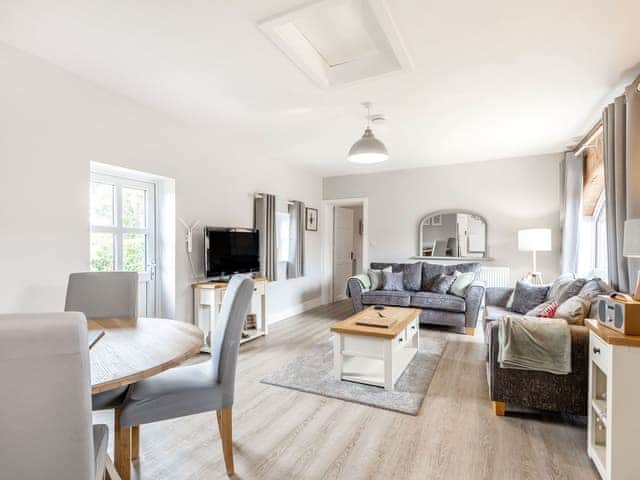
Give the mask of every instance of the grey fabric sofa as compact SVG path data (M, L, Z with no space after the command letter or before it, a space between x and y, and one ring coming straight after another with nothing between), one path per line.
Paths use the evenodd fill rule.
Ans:
M421 308L420 323L455 327L469 335L473 335L483 300L485 289L483 282L475 281L466 289L464 298L450 294L441 294L425 291L432 280L441 273L448 274L453 274L456 270L462 272L477 272L479 268L479 263L465 263L453 265L443 265L426 262L406 263L375 263L371 263L371 269L382 269L390 266L394 272L410 272L411 276L419 275L419 280L416 285L419 289L398 291L372 290L365 290L359 280L353 278L348 281L347 289L353 304L354 312L358 312L371 305L379 305L410 307Z
M505 315L522 316L506 307L514 288L486 288L483 328L485 335L487 376L494 413L501 416L505 414L505 406L509 404L520 407L581 415L587 415L589 338L587 327L580 325L570 325L571 337L571 356L572 372L567 375L557 375L538 371L501 368L498 359L499 348L498 333L498 320ZM607 293L612 290L605 282L601 281L602 293ZM593 303L588 316L593 317L595 303Z

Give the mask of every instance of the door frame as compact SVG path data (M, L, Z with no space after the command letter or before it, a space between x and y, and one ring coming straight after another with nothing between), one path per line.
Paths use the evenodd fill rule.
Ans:
M91 162L90 166L89 177L90 182L95 180L109 183L109 179L116 181L121 189L124 183L136 186L136 184L149 185L153 187L153 214L147 219L153 221L153 244L150 250L155 261L154 270L148 282L152 284L154 294L152 301L154 316L158 316L160 311L162 293L159 288L158 275L161 261L159 253L159 230L158 228L160 219L159 204L159 182L153 175L100 163L96 162ZM121 202L120 194L118 194L117 205L117 209L119 210ZM147 297L147 305L150 301Z
M369 264L368 255L368 249L369 245L368 236L368 197L356 197L352 198L325 200L322 201L321 220L322 242L321 279L321 297L323 305L333 302L333 263L334 247L333 243L334 237L334 211L333 207L362 206L362 219L363 223L362 244L362 262L363 268L367 268Z

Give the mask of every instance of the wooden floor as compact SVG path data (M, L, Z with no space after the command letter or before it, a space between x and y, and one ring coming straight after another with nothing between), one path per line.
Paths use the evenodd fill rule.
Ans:
M302 354L311 346L329 340L328 326L351 313L349 303L341 302L274 324L268 337L241 346L233 416L234 450L237 479L448 479L506 479L598 479L586 453L586 430L584 425L559 416L515 415L500 418L493 416L489 400L481 340L437 329L423 330L422 335L446 336L449 340L419 415L415 417L262 384L262 377ZM215 412L141 426L141 458L133 465L133 479L211 479L226 478ZM112 424L111 415L99 411L95 421Z

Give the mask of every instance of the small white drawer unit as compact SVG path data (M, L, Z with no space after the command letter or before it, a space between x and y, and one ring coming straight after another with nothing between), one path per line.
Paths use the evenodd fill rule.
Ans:
M628 336L601 325L596 321L590 319L586 321L589 328L589 388L588 411L588 454L603 479L608 480L630 480L640 478L640 455L638 451L637 443L640 439L640 337Z

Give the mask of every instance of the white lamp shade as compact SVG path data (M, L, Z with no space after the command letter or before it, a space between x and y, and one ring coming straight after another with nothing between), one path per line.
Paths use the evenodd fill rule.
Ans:
M351 148L348 154L348 160L354 163L369 164L382 162L388 159L389 157L387 150L384 144L376 138L370 128L368 126L363 135Z
M623 249L623 255L626 257L640 257L640 219L625 220L624 226Z
M551 229L545 228L535 228L531 229L518 230L518 250L523 251L551 251Z

